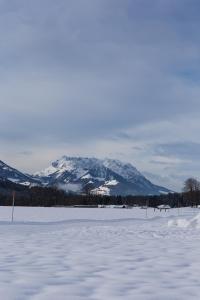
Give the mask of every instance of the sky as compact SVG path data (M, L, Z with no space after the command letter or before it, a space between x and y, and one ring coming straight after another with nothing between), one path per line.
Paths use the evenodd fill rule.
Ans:
M108 157L130 162L155 182L180 191L185 178L192 176L200 179L200 0L194 0L33 0L0 0L0 135L0 159L22 171L32 173L47 167L50 163L63 155L95 157L101 158Z

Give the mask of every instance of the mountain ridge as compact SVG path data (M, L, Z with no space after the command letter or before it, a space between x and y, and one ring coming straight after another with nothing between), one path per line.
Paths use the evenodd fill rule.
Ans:
M12 167L8 165L2 161L0 159L0 178L5 179L6 179L9 181L16 183L16 184L27 185L27 186L31 184L36 183L36 181L31 177L33 176L29 175L23 173Z
M38 172L34 175L37 180L41 180L43 184L48 186L55 185L66 190L68 192L75 192L82 193L86 190L90 190L91 194L106 195L155 195L169 193L170 190L153 184L140 173L132 164L119 161L121 160L109 159L103 159L84 157L80 157L62 156L61 158L53 162L49 167L42 171Z
M130 195L153 195L166 194L171 192L169 189L155 185L150 181L131 164L123 162L119 160L107 158L103 159L85 157L63 156L61 158L51 163L51 165L45 169L32 175L22 173L16 169L11 167L0 160L0 177L15 183L28 186L39 185L49 187L56 187L67 192L82 194L86 194L90 193L94 195L119 195L123 196Z

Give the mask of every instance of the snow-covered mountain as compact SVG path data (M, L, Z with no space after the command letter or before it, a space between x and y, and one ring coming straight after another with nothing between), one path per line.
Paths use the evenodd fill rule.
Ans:
M36 182L31 176L23 174L23 173L11 167L4 163L5 162L0 161L0 178L5 179L12 182L23 185L27 185L27 186L31 184Z
M68 157L64 155L62 158L52 163L52 165L46 169L35 174L34 177L36 180L40 180L43 185L50 186L55 185L69 192L85 193L89 192L93 194L110 195L156 195L170 192L168 189L155 185L145 178L135 167L128 163L124 163L118 160L108 159L101 160L96 158Z

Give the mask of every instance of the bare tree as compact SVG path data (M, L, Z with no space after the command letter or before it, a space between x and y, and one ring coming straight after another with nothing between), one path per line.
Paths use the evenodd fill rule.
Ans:
M189 202L188 204L192 206L197 206L199 202L200 183L197 179L193 178L189 178L185 181L183 191L188 195L186 196Z
M189 178L184 182L184 186L183 191L186 192L191 192L200 191L200 183L197 179L193 178Z

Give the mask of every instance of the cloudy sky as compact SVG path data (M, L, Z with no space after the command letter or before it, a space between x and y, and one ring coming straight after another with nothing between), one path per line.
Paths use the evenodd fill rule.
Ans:
M132 162L140 170L157 181L173 188L180 189L183 179L189 176L200 177L200 0L35 0L0 0L0 135L0 159L26 172L34 172L47 166L52 161L63 155L110 157Z

